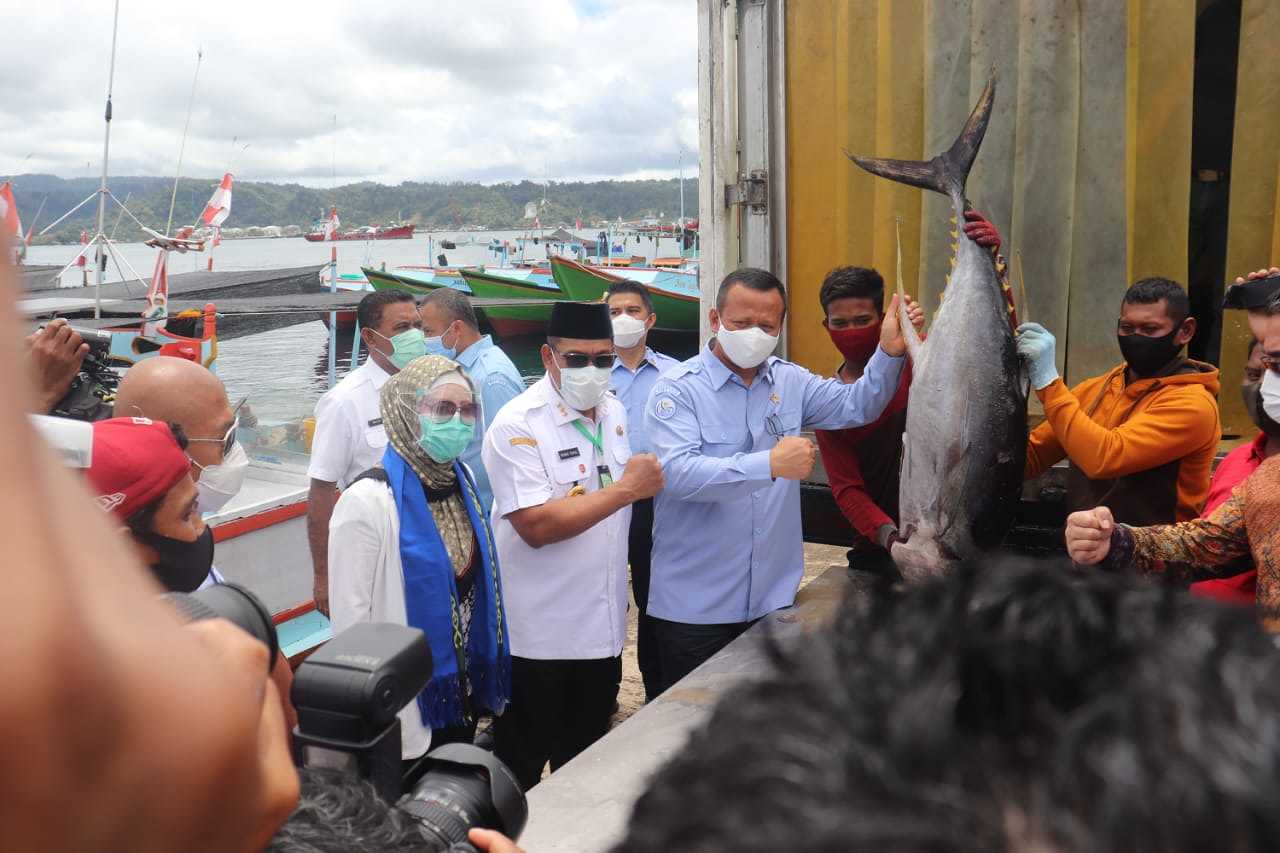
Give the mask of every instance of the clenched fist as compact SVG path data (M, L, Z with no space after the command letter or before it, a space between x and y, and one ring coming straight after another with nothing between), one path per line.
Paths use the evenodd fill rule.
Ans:
M655 496L665 486L662 470L656 456L650 453L640 453L632 456L626 465L620 483L630 489L634 496L633 501L641 500Z
M787 436L780 439L770 452L771 477L795 480L801 480L810 474L814 466L816 458L816 445L806 438L798 436Z
M1098 507L1094 509L1072 513L1068 517L1065 532L1065 537L1068 554L1074 562L1084 565L1091 565L1102 561L1110 551L1112 534L1115 524L1111 511L1105 507Z

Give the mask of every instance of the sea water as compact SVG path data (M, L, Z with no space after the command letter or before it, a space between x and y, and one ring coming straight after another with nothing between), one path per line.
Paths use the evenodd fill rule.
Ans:
M329 330L319 320L219 342L216 369L234 403L246 398L255 416L264 423L296 423L312 415L316 402L328 387ZM411 240L355 241L312 243L300 238L268 238L225 240L213 252L215 270L226 271L289 268L328 263L332 246L337 246L339 273L359 273L361 266L392 268L404 264L434 264L442 253L450 265L497 265L501 260L486 248L492 239L510 242L515 251L507 257L511 263L522 259L515 240L527 233L519 231L417 233ZM529 382L543 373L539 336L526 336L497 341ZM141 276L140 295L154 268L156 250L139 243L118 243L119 267L126 277ZM677 240L614 236L614 243L625 243L623 252L648 258L677 256ZM27 257L28 264L66 264L80 251L77 245L32 246ZM667 334L652 338L650 345L679 359L688 358L697 349L694 335ZM209 252L169 255L169 275L205 269ZM339 332L336 350L338 380L351 369L352 332ZM73 266L63 277L67 295L80 292L81 270ZM525 243L523 258L529 261L546 260L546 245ZM109 263L104 282L121 281L116 262ZM455 250L439 248L442 238L459 244ZM596 231L584 229L581 236L594 235ZM361 347L360 360L368 355Z

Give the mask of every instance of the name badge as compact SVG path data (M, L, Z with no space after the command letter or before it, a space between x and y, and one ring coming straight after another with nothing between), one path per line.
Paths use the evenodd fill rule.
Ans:
M368 421L367 426L370 427L374 427L379 426L383 424L383 418L379 417Z
M613 482L608 466L604 465L600 465L597 469L599 475L601 489L606 488L614 483Z
M571 447L573 448L562 449L557 452L560 460L566 460L578 457L580 456L580 449L576 447Z

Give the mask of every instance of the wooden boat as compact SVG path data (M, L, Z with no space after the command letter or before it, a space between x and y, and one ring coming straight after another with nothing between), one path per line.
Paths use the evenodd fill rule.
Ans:
M371 226L339 233L328 233L322 228L315 228L304 235L304 239L311 242L355 241L401 239L411 239L416 228L412 223L394 226Z
M612 283L626 280L641 284L649 292L657 317L655 329L686 332L697 330L699 319L699 290L696 274L663 269L645 269L625 268L610 270L597 269L565 258L553 257L551 263L553 275L560 288L569 298L580 301L599 301Z
M386 270L364 267L362 271L374 290L400 290L416 296L423 296L440 287L452 287L466 293L471 292L457 270L426 267L399 267L393 270Z
M499 273L492 270L467 269L460 272L473 295L480 298L546 301L546 306L534 305L488 307L480 308L496 333L502 337L540 333L550 317L551 303L567 296L555 284L550 275L536 270L504 269Z

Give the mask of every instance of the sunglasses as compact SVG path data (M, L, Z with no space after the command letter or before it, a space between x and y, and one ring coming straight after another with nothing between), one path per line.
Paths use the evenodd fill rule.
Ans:
M224 457L230 453L236 442L238 429L240 425L239 412L247 400L246 396L240 400L233 410L234 418L232 423L225 434L220 438L188 438L188 442L198 442L221 443Z
M572 352L563 354L556 353L564 362L567 369L580 369L592 364L598 368L611 369L615 362L616 356L613 352L591 355L583 353Z
M477 421L479 413L479 406L473 402L468 402L459 404L448 400L441 400L437 401L427 401L420 406L419 413L426 416L434 423L444 423L450 420L457 414L463 423L473 424Z

